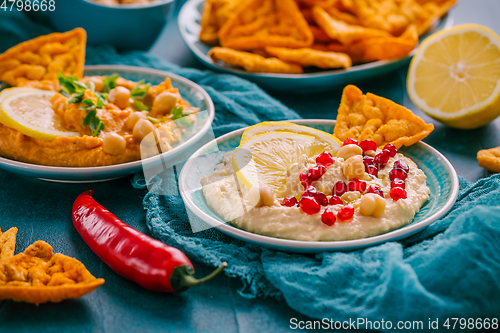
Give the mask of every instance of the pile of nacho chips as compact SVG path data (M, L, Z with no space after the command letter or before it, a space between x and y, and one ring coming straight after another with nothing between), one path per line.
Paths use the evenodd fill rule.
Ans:
M104 283L104 279L96 279L85 267L82 263L75 259L61 254L54 254L51 246L43 241L37 241L28 247L24 252L14 256L17 228L12 228L5 232L0 234L0 300L10 299L15 301L39 304L49 302L59 302L65 299L80 297L91 292Z
M249 72L260 72L298 74L303 73L303 67L324 69L339 68L348 68L355 64L404 57L418 45L419 37L435 25L441 17L447 13L457 0L205 0L202 12L200 40L209 45L221 45L210 50L209 55L215 63L219 61L230 65L243 68Z

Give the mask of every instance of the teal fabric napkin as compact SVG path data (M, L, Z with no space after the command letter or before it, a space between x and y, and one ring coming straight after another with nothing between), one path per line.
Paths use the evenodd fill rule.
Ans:
M240 279L244 283L239 293L245 297L280 297L292 308L313 318L330 318L341 321L360 318L370 321L391 320L394 324L401 320L422 321L426 330L430 319L440 319L440 329L446 318L480 317L491 318L500 315L500 200L500 174L471 184L460 178L460 193L456 203L448 214L421 232L407 239L355 251L303 255L272 251L241 242L212 229L192 234L185 207L179 194L157 195L152 190L144 196L147 225L155 237L170 245L177 247L196 260L215 266L226 260L229 264L226 274ZM217 74L207 71L180 68L144 53L117 54L110 46L87 49L87 64L119 64L151 67L170 71L193 80L207 90L214 101L216 112L213 128L216 136L266 120L279 120L300 118L297 114L266 94L254 84L234 76ZM0 51L37 35L50 32L49 28L30 21L19 15L3 16L0 22ZM154 186L176 188L176 179L164 176L165 185L158 181ZM145 179L139 174L131 181L134 187L145 188Z

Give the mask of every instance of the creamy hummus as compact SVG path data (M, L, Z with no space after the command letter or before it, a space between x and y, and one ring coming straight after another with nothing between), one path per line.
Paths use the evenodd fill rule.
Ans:
M291 166L288 173L284 192L280 193L272 206L255 207L255 200L245 186L238 182L232 167L231 158L233 152L228 152L222 162L210 176L202 179L203 192L208 205L226 221L237 227L254 233L273 237L305 241L336 241L357 239L375 236L401 227L409 223L424 203L428 200L430 191L426 184L426 176L412 160L399 153L395 157L390 159L386 166L379 172L378 177L373 177L365 173L364 178L368 185L378 185L384 193L386 205L383 215L379 218L361 215L359 209L362 193L355 191L346 193L341 197L344 203L348 202L354 206L355 212L352 219L345 221L338 220L331 226L324 224L320 218L327 207L336 214L344 205L322 206L319 213L308 215L297 206L287 207L280 205L284 197L299 195L304 189L299 180L299 174L305 172L316 165L315 157L309 158L305 155L301 156L298 163ZM394 201L389 195L391 188L391 181L388 175L397 159L406 162L410 169L405 182L407 198ZM326 172L318 181L311 183L317 190L331 197L333 185L338 181L349 182L342 173L343 159L335 157L335 163L326 168Z

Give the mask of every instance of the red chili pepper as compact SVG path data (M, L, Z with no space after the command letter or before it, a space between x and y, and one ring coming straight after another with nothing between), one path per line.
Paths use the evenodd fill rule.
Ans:
M175 248L171 247L136 230L123 222L94 200L92 196L95 191L88 191L81 194L73 203L72 215L75 228L90 248L112 269L121 276L134 281L146 289L158 292L171 292L175 293L183 291L190 287L199 285L211 279L227 267L227 262L223 264L213 272L204 278L199 280L195 278L193 265L183 252Z

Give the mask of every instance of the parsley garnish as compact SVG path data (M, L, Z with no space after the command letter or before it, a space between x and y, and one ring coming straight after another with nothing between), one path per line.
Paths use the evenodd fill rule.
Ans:
M91 132L94 137L98 135L99 135L100 131L104 129L104 124L97 116L95 108L94 110L89 111L86 116L83 120L83 125L86 126L90 126Z
M119 74L114 74L110 76L106 76L103 81L104 86L103 91L107 93L116 87L116 80L120 77Z
M80 91L82 92L75 93L72 97L67 100L67 103L81 103L83 99L83 94L84 96L85 91Z
M148 91L151 84L149 83L145 85L145 86L141 88L142 85L144 85L144 80L142 80L138 82L131 91L131 97L134 98L141 98L141 99L145 97Z
M58 73L58 79L60 84L62 88L60 92L62 94L66 97L68 97L73 94L75 93L79 93L88 89L86 85L83 83L78 81L78 79L75 75L63 77L61 73Z
M177 124L184 127L188 127L192 124L184 117L186 116L183 112L183 108L182 106L180 107L174 107L171 112L171 115L167 118L171 118L175 121L177 121Z
M144 104L140 101L134 99L134 106L141 111L149 111L149 108Z

